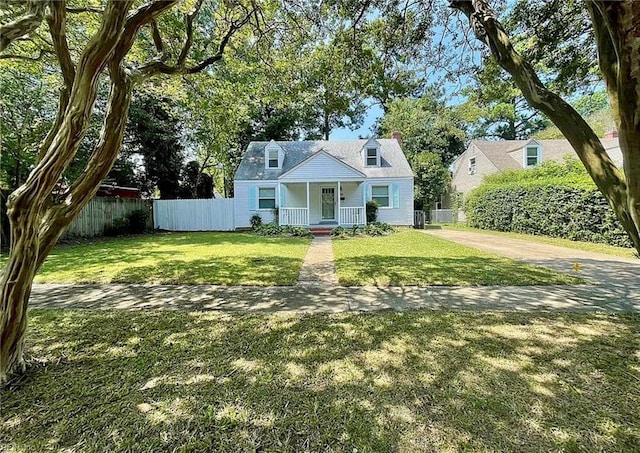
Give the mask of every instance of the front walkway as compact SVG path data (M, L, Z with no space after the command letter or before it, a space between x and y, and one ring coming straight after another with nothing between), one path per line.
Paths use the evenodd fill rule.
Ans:
M298 286L313 285L321 285L327 287L334 287L338 285L338 280L335 271L335 264L331 239L329 236L320 236L314 238L308 250L299 273L298 282Z

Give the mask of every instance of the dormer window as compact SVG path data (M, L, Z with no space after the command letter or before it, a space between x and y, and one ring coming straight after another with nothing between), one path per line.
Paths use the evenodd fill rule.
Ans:
M534 145L525 147L524 158L524 167L532 167L539 164L541 160L541 151L539 146Z
M471 175L475 174L477 169L476 162L476 157L470 157L468 163L468 173Z
M264 163L266 169L281 169L283 164L284 156L284 151L276 142L272 140L265 148L264 153L265 165Z
M376 148L370 147L366 149L366 166L379 166L379 155L378 148Z
M271 149L267 151L268 157L268 168L279 168L278 150L276 149Z

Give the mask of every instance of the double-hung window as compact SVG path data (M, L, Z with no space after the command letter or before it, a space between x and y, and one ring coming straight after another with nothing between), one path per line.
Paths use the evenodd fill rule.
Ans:
M525 159L526 163L526 167L531 167L537 165L539 162L539 156L538 147L532 146L534 147L527 147L526 150L526 154Z
M471 176L472 175L476 173L477 166L476 168L476 157L470 157L468 163L468 172Z
M372 186L372 200L377 202L380 207L390 207L390 202L389 185L383 185L381 186Z
M259 188L258 193L258 209L274 209L276 205L276 189L273 187L268 188Z
M268 150L268 168L279 168L278 150L276 149L270 149L272 150Z
M376 148L367 148L366 151L366 165L369 166L378 166L378 149Z

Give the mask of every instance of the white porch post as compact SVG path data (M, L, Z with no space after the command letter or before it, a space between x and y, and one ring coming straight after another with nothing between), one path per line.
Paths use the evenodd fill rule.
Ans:
M278 182L277 189L277 201L276 205L279 207L278 212L278 219L276 219L279 225L283 224L282 223L281 220L283 216L282 215L282 208L284 208L284 206L280 206L282 198L282 195L281 190L282 190L280 182Z
M306 185L306 190L307 218L307 224L310 225L310 200L309 187L309 183L307 180Z
M341 213L341 182L339 181L338 180L337 185L338 209L338 225L340 225L342 224Z

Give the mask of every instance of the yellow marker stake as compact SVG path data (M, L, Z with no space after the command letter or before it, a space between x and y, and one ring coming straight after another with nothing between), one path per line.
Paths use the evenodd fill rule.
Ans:
M581 265L577 262L573 264L573 267L574 271L579 272L581 268Z

